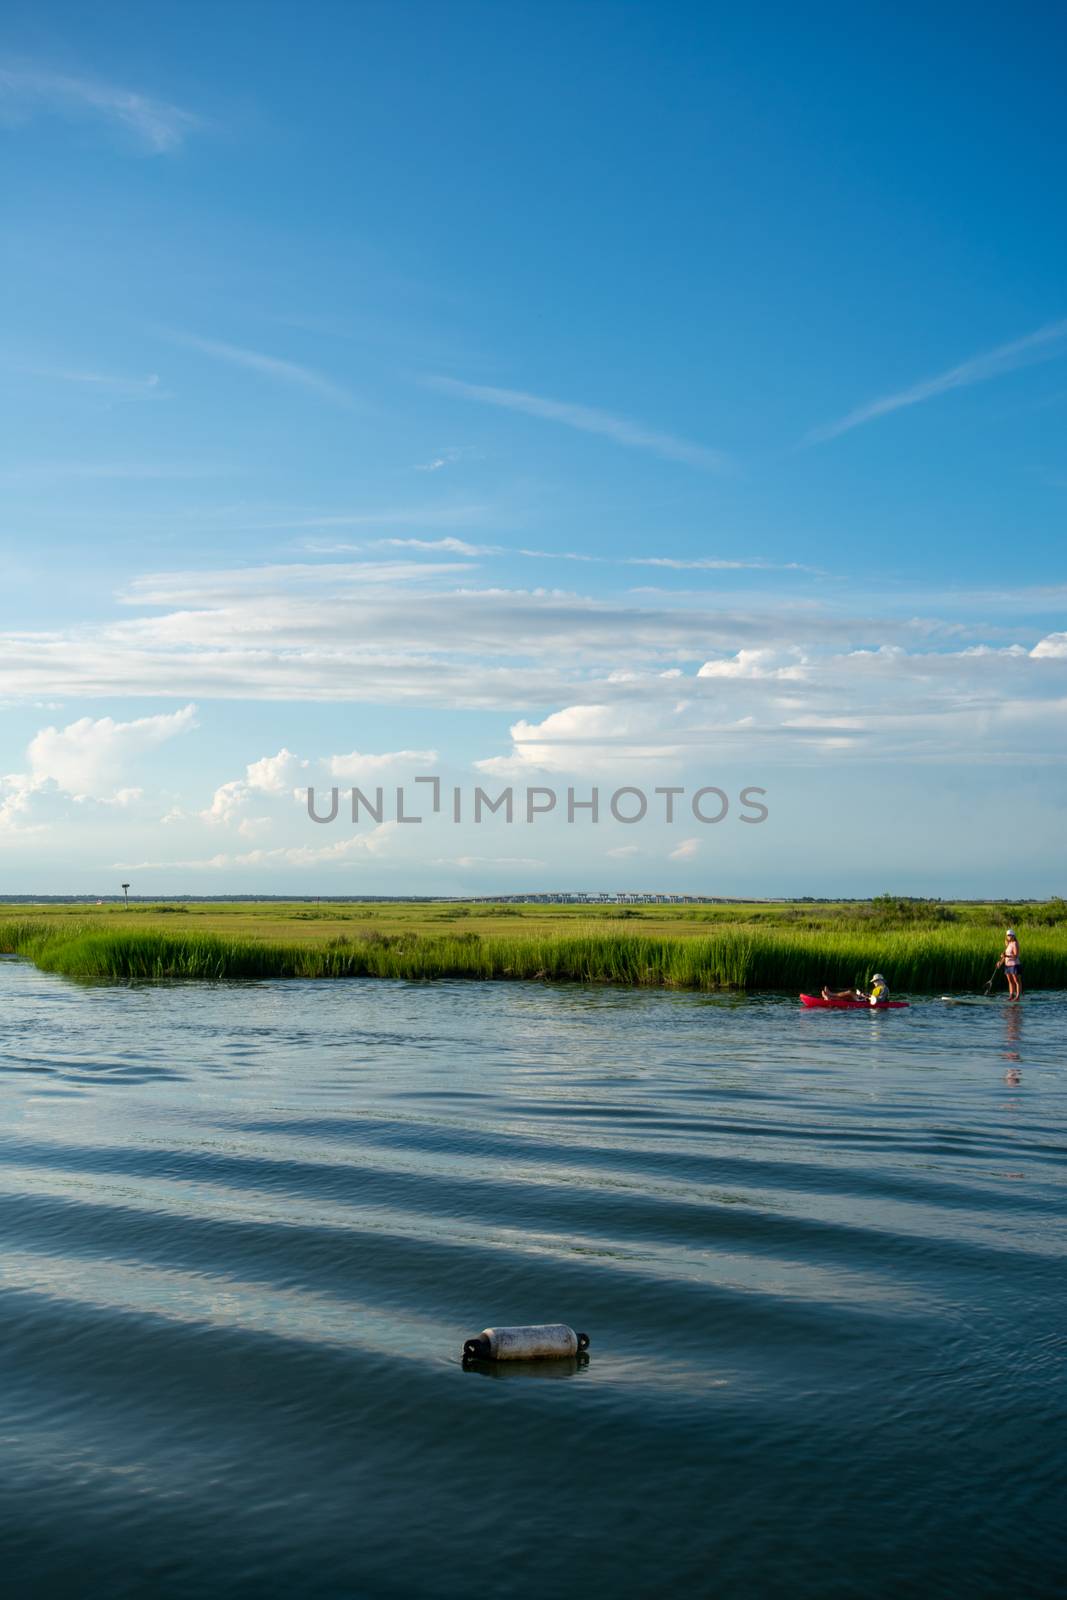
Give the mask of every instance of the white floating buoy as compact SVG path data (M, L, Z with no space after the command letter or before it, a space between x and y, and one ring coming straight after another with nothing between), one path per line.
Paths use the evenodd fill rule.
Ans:
M576 1332L566 1324L553 1324L487 1328L480 1335L465 1342L463 1354L466 1359L509 1361L570 1358L589 1348L589 1334Z

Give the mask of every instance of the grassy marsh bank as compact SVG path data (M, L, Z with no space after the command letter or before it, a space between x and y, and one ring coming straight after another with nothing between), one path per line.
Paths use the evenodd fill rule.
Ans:
M968 914L926 921L873 917L866 908L804 907L802 918L766 916L766 907L642 908L636 918L594 913L583 907L521 907L494 915L491 907L460 908L431 905L373 907L243 907L196 907L176 914L159 908L92 915L70 907L0 923L0 951L25 956L43 969L83 980L330 978L342 977L532 979L678 988L784 991L865 983L875 969L883 971L896 992L933 993L980 989L992 971L1002 943L1004 908L967 908ZM1029 987L1067 987L1067 924L1053 916L1040 926L1041 907L1014 917L1024 941L1024 979ZM685 915L695 909L726 913L701 919Z

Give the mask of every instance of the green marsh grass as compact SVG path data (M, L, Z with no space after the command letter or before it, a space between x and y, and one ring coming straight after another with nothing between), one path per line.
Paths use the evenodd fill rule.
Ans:
M788 992L866 984L875 970L883 971L895 994L979 991L993 972L1000 941L987 927L950 923L888 932L861 926L810 928L719 925L702 934L652 936L631 925L576 927L560 934L520 933L504 937L467 932L353 933L300 942L180 930L27 919L0 924L0 951L25 956L42 969L86 982L372 977L420 980L465 978L489 980L523 979L708 990ZM1057 926L1024 933L1024 980L1030 988L1067 988L1067 928Z

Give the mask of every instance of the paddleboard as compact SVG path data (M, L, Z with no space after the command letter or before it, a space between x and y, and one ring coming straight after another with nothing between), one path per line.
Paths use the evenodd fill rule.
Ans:
M840 999L827 999L821 996L813 996L801 993L800 1000L804 1006L814 1008L839 1009L852 1009L868 1011L881 1011L887 1009L908 1008L909 1002L891 1001L873 1006L867 1001Z

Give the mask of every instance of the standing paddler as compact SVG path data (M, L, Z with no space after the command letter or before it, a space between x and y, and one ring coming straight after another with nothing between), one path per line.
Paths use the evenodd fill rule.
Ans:
M1009 989L1009 999L1015 1001L1022 999L1021 974L1021 956L1018 938L1014 930L1010 928L1006 932L1005 949L998 962L998 968L1003 965Z

